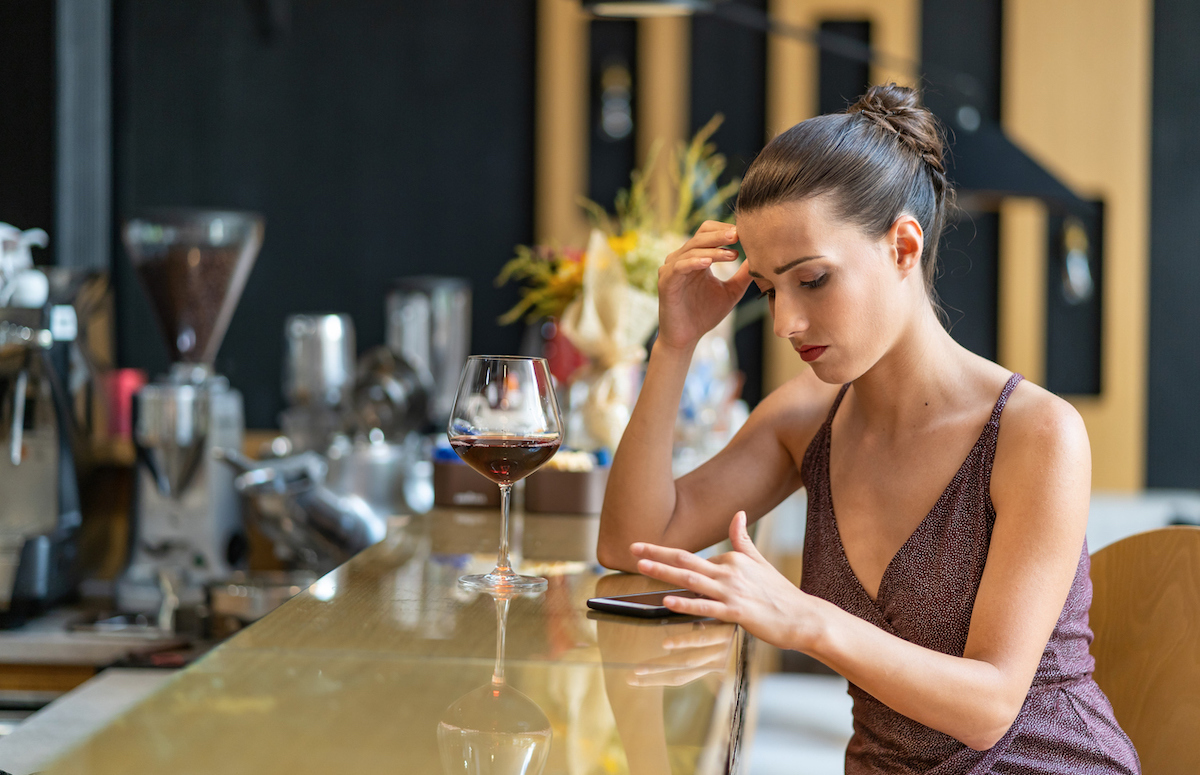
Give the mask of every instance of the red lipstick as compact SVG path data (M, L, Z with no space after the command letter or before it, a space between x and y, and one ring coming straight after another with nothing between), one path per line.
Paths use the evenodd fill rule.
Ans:
M805 346L796 349L805 362L810 362L814 361L822 355L828 347L826 346Z

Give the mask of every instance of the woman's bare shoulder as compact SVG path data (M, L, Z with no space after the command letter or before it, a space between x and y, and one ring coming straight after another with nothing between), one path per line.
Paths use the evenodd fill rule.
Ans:
M1042 387L1025 379L1010 395L1002 414L998 454L1004 446L1024 447L1028 444L1048 444L1054 450L1087 445L1087 433L1082 418L1073 405Z
M1086 494L1090 489L1091 455L1087 431L1080 413L1069 402L1026 379L1013 391L1002 413L992 476L992 496L999 515L1003 503L1026 504L1041 498L1053 501L1055 495L1064 495L1064 490L1077 491L1076 495L1082 495L1083 512L1072 517L1086 521ZM1020 508L1017 513L1030 513L1035 510Z

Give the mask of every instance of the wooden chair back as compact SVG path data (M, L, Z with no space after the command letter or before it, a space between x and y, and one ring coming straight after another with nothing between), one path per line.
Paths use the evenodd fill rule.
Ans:
M1095 679L1112 703L1117 721L1130 737L1140 757L1145 775L1195 775L1200 772L1200 527L1168 527L1131 536L1095 552L1091 559L1091 575L1094 591L1090 620L1095 636L1091 651L1096 660Z

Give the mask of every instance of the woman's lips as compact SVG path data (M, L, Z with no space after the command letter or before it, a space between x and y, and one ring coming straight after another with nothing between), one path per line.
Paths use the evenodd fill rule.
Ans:
M814 361L822 355L828 347L826 346L805 346L796 349L805 362L810 362Z

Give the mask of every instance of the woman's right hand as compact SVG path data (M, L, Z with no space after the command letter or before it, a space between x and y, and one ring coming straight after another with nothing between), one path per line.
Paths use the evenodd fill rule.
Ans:
M713 262L728 262L737 259L738 252L727 247L737 241L736 226L712 220L703 223L694 235L681 247L669 255L659 271L658 287L659 303L659 342L678 349L689 349L728 314L742 297L750 283L748 268L744 263L728 281L719 280L709 269Z

